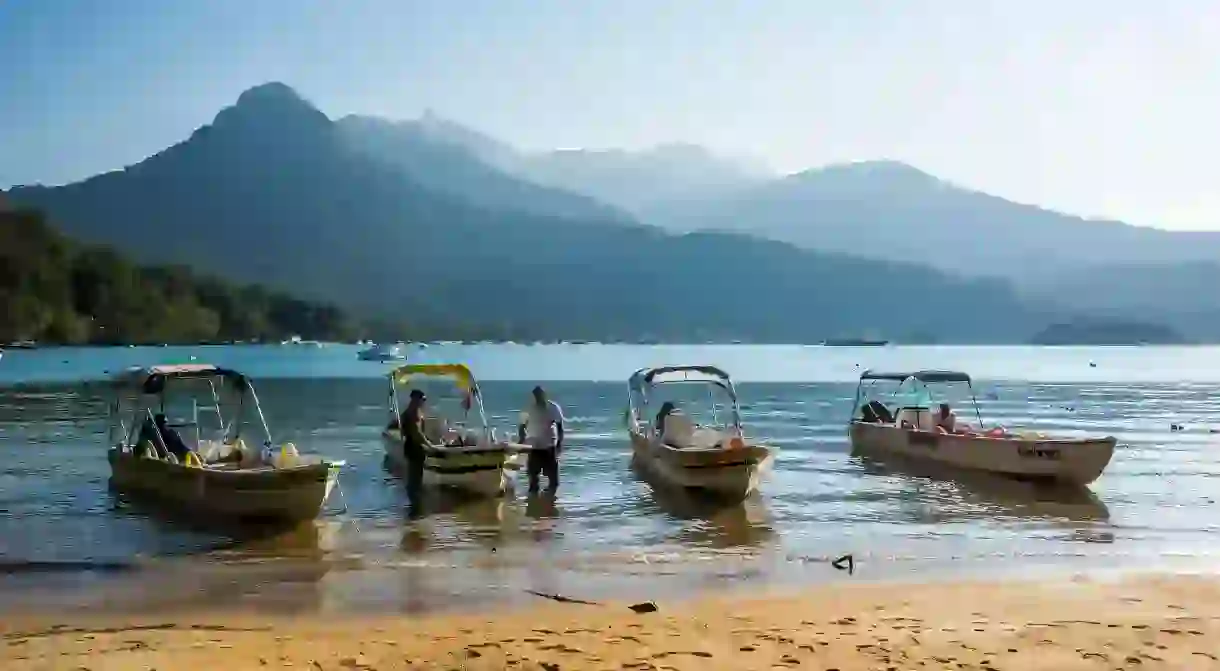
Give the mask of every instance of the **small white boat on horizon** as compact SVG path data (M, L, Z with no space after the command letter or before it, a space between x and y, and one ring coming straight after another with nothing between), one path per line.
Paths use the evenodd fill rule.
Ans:
M296 346L323 347L325 343L315 340L304 340L298 335L293 335L287 340L281 341L280 345L287 346Z
M1026 479L1050 480L1078 485L1088 485L1100 477L1112 458L1116 443L1116 437L1056 437L1029 431L1011 431L1002 427L985 428L969 375L959 371L925 370L906 372L878 372L867 370L860 377L849 427L852 450L865 455L892 456L937 462L958 468L984 471ZM963 383L968 386L978 424L977 428L956 424L950 430L940 424L927 385ZM884 402L866 396L864 382L896 382L900 393L905 386L916 397L899 400L893 412Z
M401 343L376 345L370 342L370 347L361 351L357 354L357 358L364 361L386 362L399 361L406 361L407 357L405 344Z

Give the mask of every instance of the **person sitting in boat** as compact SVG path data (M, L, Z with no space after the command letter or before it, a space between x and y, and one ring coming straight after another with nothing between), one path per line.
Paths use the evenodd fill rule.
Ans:
M879 401L873 399L861 407L861 418L863 422L870 423L891 424L895 421L893 415L885 405Z
M654 424L657 436L664 436L665 421L668 416L677 410L676 404L666 400L662 405L656 416Z
M176 430L168 425L166 415L159 413L154 417L157 431L161 436L167 450L177 458L180 463L185 461L186 457L191 451L185 444L181 437Z
M952 411L948 403L941 403L939 406L939 412L936 419L936 426L948 433L954 433L956 428L956 416Z

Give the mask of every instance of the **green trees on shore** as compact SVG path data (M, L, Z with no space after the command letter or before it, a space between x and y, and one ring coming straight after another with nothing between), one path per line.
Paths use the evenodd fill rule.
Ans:
M0 210L0 343L21 340L68 344L187 343L242 340L279 340L294 334L325 340L350 340L368 335L367 330L394 331L391 325L372 326L358 323L336 307L311 303L256 286L237 286L201 276L182 266L142 267L131 263L113 249L75 244L51 227L40 212L27 209Z

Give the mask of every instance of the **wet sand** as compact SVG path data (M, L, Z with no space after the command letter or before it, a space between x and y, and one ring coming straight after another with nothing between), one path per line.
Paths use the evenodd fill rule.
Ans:
M1210 576L1164 575L1105 581L1079 578L1032 582L927 584L836 584L797 595L724 595L683 602L659 602L655 612L636 613L625 603L590 604L560 603L539 597L539 605L524 610L464 615L276 618L237 613L186 613L158 618L106 615L51 619L41 616L5 617L0 667L8 671L55 669L96 671L284 668L313 670L376 669L766 669L778 668L849 669L1220 669L1220 579Z

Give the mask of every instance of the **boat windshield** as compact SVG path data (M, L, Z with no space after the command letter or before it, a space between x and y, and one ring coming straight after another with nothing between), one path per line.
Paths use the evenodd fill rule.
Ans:
M900 407L929 408L933 405L932 396L925 383L913 377L908 377L900 383L894 395L894 402Z
M736 424L734 417L733 400L727 389L717 384L672 382L653 386L648 390L647 406L643 420L651 426L655 423L656 415L666 403L673 403L673 412L678 412L690 418L696 425L725 430L734 428Z
M406 408L411 390L419 390L426 395L425 417L444 418L447 425L454 428L476 429L486 432L488 428L478 384L466 369L454 366L408 366L391 373L391 407L400 412Z
M263 430L247 435L246 425L253 416L258 423L261 419L256 399L247 393L248 387L219 377L188 377L184 378L166 378L159 393L147 394L134 390L124 392L124 398L116 400L113 431L117 430L129 445L136 443L141 436L147 437L155 427L164 436L179 440L191 450L200 451L203 444L209 441L219 444L230 444L242 437L260 443L270 440Z

